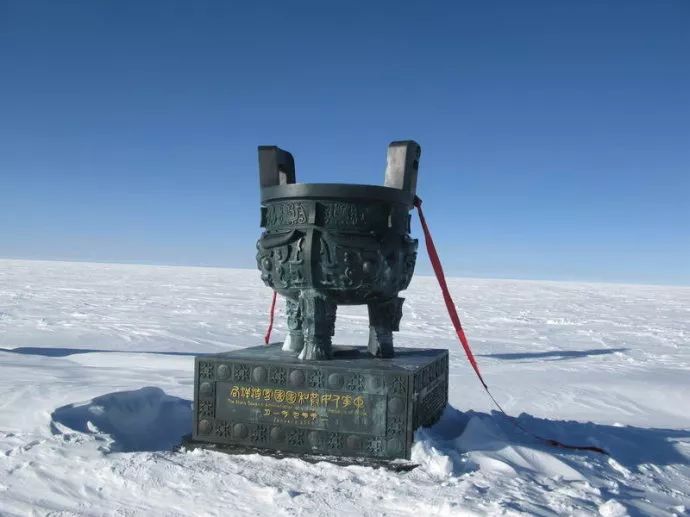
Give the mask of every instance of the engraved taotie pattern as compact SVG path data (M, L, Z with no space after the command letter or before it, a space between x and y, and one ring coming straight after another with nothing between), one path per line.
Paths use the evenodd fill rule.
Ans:
M236 364L233 368L233 378L238 381L245 381L249 380L250 374L250 369L248 365L240 364Z
M229 438L232 433L232 424L229 423L223 420L218 420L216 423L216 428L215 433L217 437L224 438Z
M325 383L325 378L324 373L320 370L315 369L309 372L307 376L308 380L308 385L313 388L323 388Z
M199 365L199 376L205 379L209 379L213 378L214 371L214 367L212 363L205 362L201 362Z
M199 410L198 412L201 417L214 417L214 402L211 400L202 400L198 402Z
M303 202L291 201L270 204L266 207L265 220L265 225L267 229L272 229L284 226L302 225L307 223L307 210Z

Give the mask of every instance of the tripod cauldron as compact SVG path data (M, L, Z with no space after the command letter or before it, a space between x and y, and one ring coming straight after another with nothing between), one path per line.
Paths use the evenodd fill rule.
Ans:
M302 360L331 359L337 305L367 305L370 325L368 347L370 355L378 357L392 357L394 353L392 332L399 329L403 300L397 295L408 286L414 271L418 242L410 237L410 211L413 207L421 148L415 141L400 141L389 144L384 186L348 184L296 184L294 160L291 154L275 146L259 146L259 166L261 190L261 225L265 230L257 243L257 263L264 283L286 298L289 334L282 349L298 353Z

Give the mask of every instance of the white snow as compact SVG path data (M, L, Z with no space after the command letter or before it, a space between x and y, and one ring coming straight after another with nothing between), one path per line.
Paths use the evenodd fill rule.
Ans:
M0 451L0 515L54 514L119 515L419 515L687 515L690 495L690 288L470 279L448 280L483 372L497 399L529 431L568 443L600 446L612 456L552 448L525 434L493 410L457 345L434 278L417 277L406 294L405 313L395 345L449 348L451 352L450 407L436 426L418 431L412 457L421 466L408 473L252 455L232 456L206 451L171 452L169 448L191 429L193 354L262 344L271 294L252 270L240 270L0 260ZM366 311L363 307L339 308L335 342L362 345L368 337ZM286 335L281 302L273 335L278 341Z

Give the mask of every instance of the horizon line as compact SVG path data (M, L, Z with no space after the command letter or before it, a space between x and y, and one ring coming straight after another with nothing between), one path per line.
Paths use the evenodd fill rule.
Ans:
M142 261L119 261L97 260L61 259L42 259L19 257L8 257L0 256L0 261L41 262L46 262L72 264L81 264L125 266L167 267L184 268L194 268L236 270L255 271L259 273L258 269L253 268L222 265L186 264L162 263ZM524 282L557 283L611 285L637 287L666 287L685 289L690 288L690 284L670 283L655 283L591 280L556 279L544 278L523 278L496 276L446 275L448 279L487 280ZM435 278L434 274L416 273L412 277Z

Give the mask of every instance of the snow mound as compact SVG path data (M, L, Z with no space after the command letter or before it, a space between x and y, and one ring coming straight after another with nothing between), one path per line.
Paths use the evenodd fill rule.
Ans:
M623 517L629 515L628 511L624 506L614 499L610 499L605 503L599 506L599 512L601 516L606 517Z
M552 454L522 445L511 444L508 437L502 432L493 418L489 417L473 416L469 421L463 434L456 439L455 443L460 451L466 451L470 459L476 462L481 470L496 471L504 475L517 476L519 471L523 469L549 477L569 481L584 481L584 477L579 472L562 461Z
M439 422L433 427L419 430L416 434L412 454L412 460L419 464L421 468L433 476L441 478L477 470L487 474L496 474L506 477L515 477L520 475L523 471L565 481L584 481L585 477L575 469L552 454L553 450L540 450L539 443L520 444L525 439L516 428L502 428L499 424L500 417L496 412L494 416L472 412L462 413L449 405Z
M57 409L51 414L54 432L61 433L60 425L82 433L108 434L113 442L109 445L111 452L122 452L168 450L180 443L181 437L189 432L192 415L191 401L168 395L161 389L154 387L145 387L137 390L118 392L103 395L86 402L67 405Z

